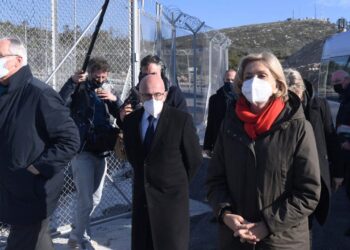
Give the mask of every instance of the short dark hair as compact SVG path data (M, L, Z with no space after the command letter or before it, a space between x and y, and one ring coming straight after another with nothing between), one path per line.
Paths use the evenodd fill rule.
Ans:
M161 77L164 83L165 89L166 90L168 90L169 84L169 80L166 75L166 67L163 61L156 55L146 55L141 61L140 65L139 82L140 82L145 75L142 74L142 69L148 66L152 63L157 65L161 67Z
M109 72L110 70L110 66L106 59L105 59L101 57L92 57L89 62L87 67L87 71L90 73L100 70L105 72Z

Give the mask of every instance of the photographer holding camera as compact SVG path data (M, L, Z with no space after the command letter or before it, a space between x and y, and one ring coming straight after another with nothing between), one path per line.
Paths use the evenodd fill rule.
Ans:
M164 63L158 56L154 55L146 55L141 61L139 78L139 82L136 87L132 88L128 97L124 102L120 111L118 119L118 125L122 126L121 125L123 121L125 116L142 106L140 100L138 96L139 83L145 76L150 75L159 75L162 79L164 83L166 89L168 93L165 103L170 106L174 107L187 113L187 106L185 98L179 87L175 85L169 86L170 84L169 80L166 76L166 67Z
M74 182L77 189L77 205L73 221L74 227L70 235L68 243L69 247L77 249L82 249L89 248L91 241L88 228L91 214L100 201L102 194L104 181L107 167L105 158L114 147L119 129L113 127L110 121L110 113L115 118L122 103L119 98L103 87L108 85L107 80L110 67L108 63L105 59L96 57L90 60L87 69L87 73L80 71L76 72L64 85L61 90L60 94L70 108L72 117L78 127L80 133L81 143L80 151L71 162Z

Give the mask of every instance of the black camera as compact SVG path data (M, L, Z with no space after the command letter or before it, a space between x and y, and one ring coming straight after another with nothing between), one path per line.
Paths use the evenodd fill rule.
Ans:
M138 91L135 87L132 87L130 90L128 97L125 100L121 108L123 108L127 105L130 104L133 110L135 110L141 107L142 106L141 103L139 96Z

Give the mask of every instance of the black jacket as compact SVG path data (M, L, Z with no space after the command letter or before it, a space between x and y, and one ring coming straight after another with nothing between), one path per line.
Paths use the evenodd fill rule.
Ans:
M170 106L173 107L177 108L179 110L186 112L188 111L185 97L181 90L178 86L177 86L174 85L169 87L168 92L167 99L166 97L165 103Z
M269 229L270 234L255 246L246 243L242 244L237 237L233 237L233 232L225 225L220 223L220 250L237 249L286 249L290 250L301 249L309 249L309 242L308 217L315 209L319 200L321 187L320 180L320 173L316 145L312 128L309 122L305 118L299 99L296 95L291 94L285 107L269 131L258 136L254 141L249 138L244 129L244 124L237 116L232 105L222 124L214 150L213 156L209 165L207 182L208 190L208 199L216 214L225 205L231 206L232 213L240 215L245 219L251 222L264 221Z
M340 147L336 132L333 123L330 109L326 100L322 98L315 96L311 83L305 81L306 89L304 93L303 104L305 116L312 126L314 131L318 154L321 176L321 183L322 185L320 201L314 213L316 218L321 225L324 224L328 215L330 206L331 184L331 176L342 177L341 172L342 164L340 152Z
M232 100L223 86L217 90L216 94L212 95L209 100L208 112L207 125L205 133L203 148L204 150L208 150L212 151L214 147L219 130L221 123L225 116L228 104L232 102Z
M348 86L341 95L340 98L340 104L338 112L336 118L336 126L337 128L342 125L350 126L350 85L348 85ZM342 141L346 140L350 140L350 135L348 134L342 134L345 136L340 136L340 137Z
M63 185L63 170L79 148L79 137L77 129L73 121L69 116L69 111L58 94L50 87L32 76L29 66L24 66L10 78L8 92L0 97L0 201L0 221L12 224L29 224L38 222L52 213ZM40 175L33 175L26 168L32 164L39 170Z
M70 107L71 115L76 123L78 127L80 135L81 141L81 147L83 146L93 126L93 121L95 113L95 104L94 93L95 89L92 83L88 81L81 83L79 87L79 91L76 91L78 85L73 82L71 77L64 85L61 89L59 93L65 102L66 105ZM106 116L104 118L106 124L110 125L110 113L113 117L117 117L121 103L120 99L118 97L116 101L110 101L108 100L104 101L105 105L105 112Z
M202 159L201 150L198 137L193 123L192 118L189 114L165 105L159 119L156 129L150 152L146 157L140 133L140 124L144 110L143 108L137 110L133 112L125 118L124 140L127 157L134 170L133 199L132 230L132 250L145 250L147 230L150 230L153 238L154 249L179 250L184 250L188 249L189 243L189 193L188 188L189 182L193 177L200 165Z

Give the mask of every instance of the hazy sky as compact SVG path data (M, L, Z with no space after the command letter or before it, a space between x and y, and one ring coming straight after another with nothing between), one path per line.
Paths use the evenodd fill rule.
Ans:
M331 22L335 22L340 17L344 17L350 21L350 0L264 0L266 1L258 0L158 0L163 4L170 7L176 7L188 14L196 17L205 22L209 26L216 28L234 27L244 25L270 22L277 21L282 21L294 16L294 18L314 18L316 14L316 18L329 18Z

